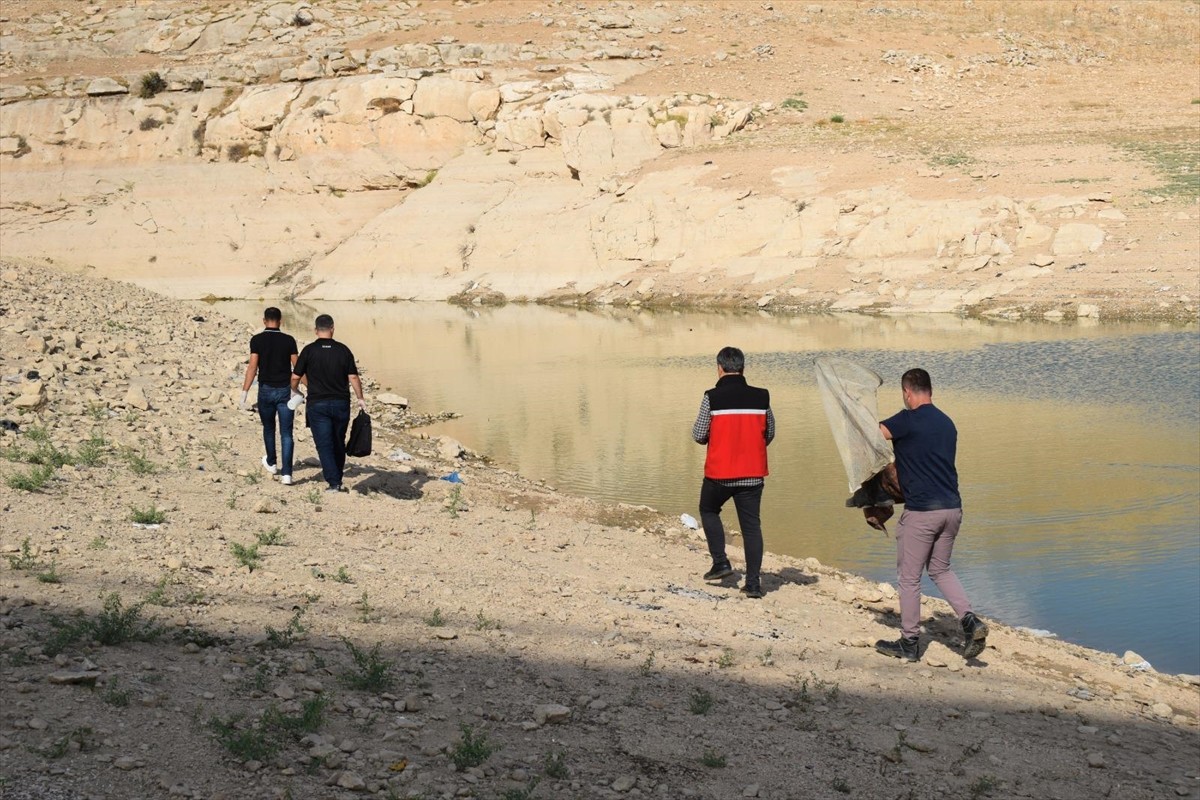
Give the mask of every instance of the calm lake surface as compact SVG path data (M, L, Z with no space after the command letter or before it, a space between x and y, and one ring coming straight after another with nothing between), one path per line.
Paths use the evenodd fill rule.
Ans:
M894 581L894 541L866 527L858 510L845 509L848 485L817 393L812 361L827 354L850 358L885 377L878 400L882 417L902 408L898 378L907 367L923 366L933 375L935 403L954 418L960 433L958 463L966 519L955 550L955 568L979 613L1117 654L1134 649L1161 671L1200 673L1200 335L1194 326L983 322L940 315L912 318L564 310L529 305L467 310L446 305L326 303L317 308L284 305L284 328L306 343L315 313L330 313L361 367L423 411L454 410L463 417L436 427L506 466L565 491L695 516L705 450L689 437L702 392L715 383L715 352L727 344L747 351L747 379L770 389L779 432L769 452L771 473L764 496L764 533L769 551L818 560L880 580ZM218 308L257 325L263 303L219 303ZM726 526L738 527L730 503Z

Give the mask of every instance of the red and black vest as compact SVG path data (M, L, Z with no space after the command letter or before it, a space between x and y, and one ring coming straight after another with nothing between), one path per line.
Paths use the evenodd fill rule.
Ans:
M769 390L748 385L743 375L734 374L721 377L714 388L705 392L709 399L711 422L704 477L720 480L763 477L768 475L767 448L767 412L769 405Z

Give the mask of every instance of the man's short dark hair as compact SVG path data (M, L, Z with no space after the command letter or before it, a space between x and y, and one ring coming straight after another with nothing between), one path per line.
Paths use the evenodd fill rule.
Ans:
M276 307L269 307L265 309L263 316L264 320L267 321L279 323L282 319L282 314L280 309Z
M319 314L315 320L315 328L318 330L332 330L334 326L334 320L329 314Z
M926 394L932 394L932 385L930 375L926 370L919 368L914 368L905 372L902 377L902 387L915 393Z
M716 356L716 360L719 367L726 373L743 373L745 365L745 357L743 351L737 348L728 346L721 349Z

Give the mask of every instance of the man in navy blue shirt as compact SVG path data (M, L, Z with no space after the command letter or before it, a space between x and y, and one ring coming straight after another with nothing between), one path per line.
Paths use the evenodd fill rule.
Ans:
M880 653L912 661L919 660L921 573L926 570L959 619L965 636L964 656L969 659L978 656L986 647L987 625L975 616L962 585L950 568L952 549L963 518L955 462L958 431L950 417L933 405L931 380L927 370L916 368L903 373L901 384L905 409L879 424L882 435L893 442L898 476L905 500L905 509L900 518L896 536L902 636L898 641L879 640L875 646Z

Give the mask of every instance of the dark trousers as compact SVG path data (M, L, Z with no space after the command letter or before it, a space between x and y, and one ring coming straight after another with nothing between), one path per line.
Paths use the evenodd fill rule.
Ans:
M764 549L761 525L760 512L763 484L745 487L730 487L705 477L702 484L699 507L701 521L714 564L726 561L724 529L720 515L721 508L731 497L734 502L743 538L746 563L746 583L755 583L759 580Z
M293 434L294 411L286 405L290 397L290 387L279 388L266 386L259 384L257 405L263 427L263 439L268 464L273 466L277 464L276 453L276 418L277 416L282 449L282 463L279 464L281 475L291 475L293 470L294 439Z
M331 488L341 487L346 457L345 445L347 431L350 420L350 405L348 400L320 400L307 403L307 423L311 430L314 444L321 464L324 478Z

